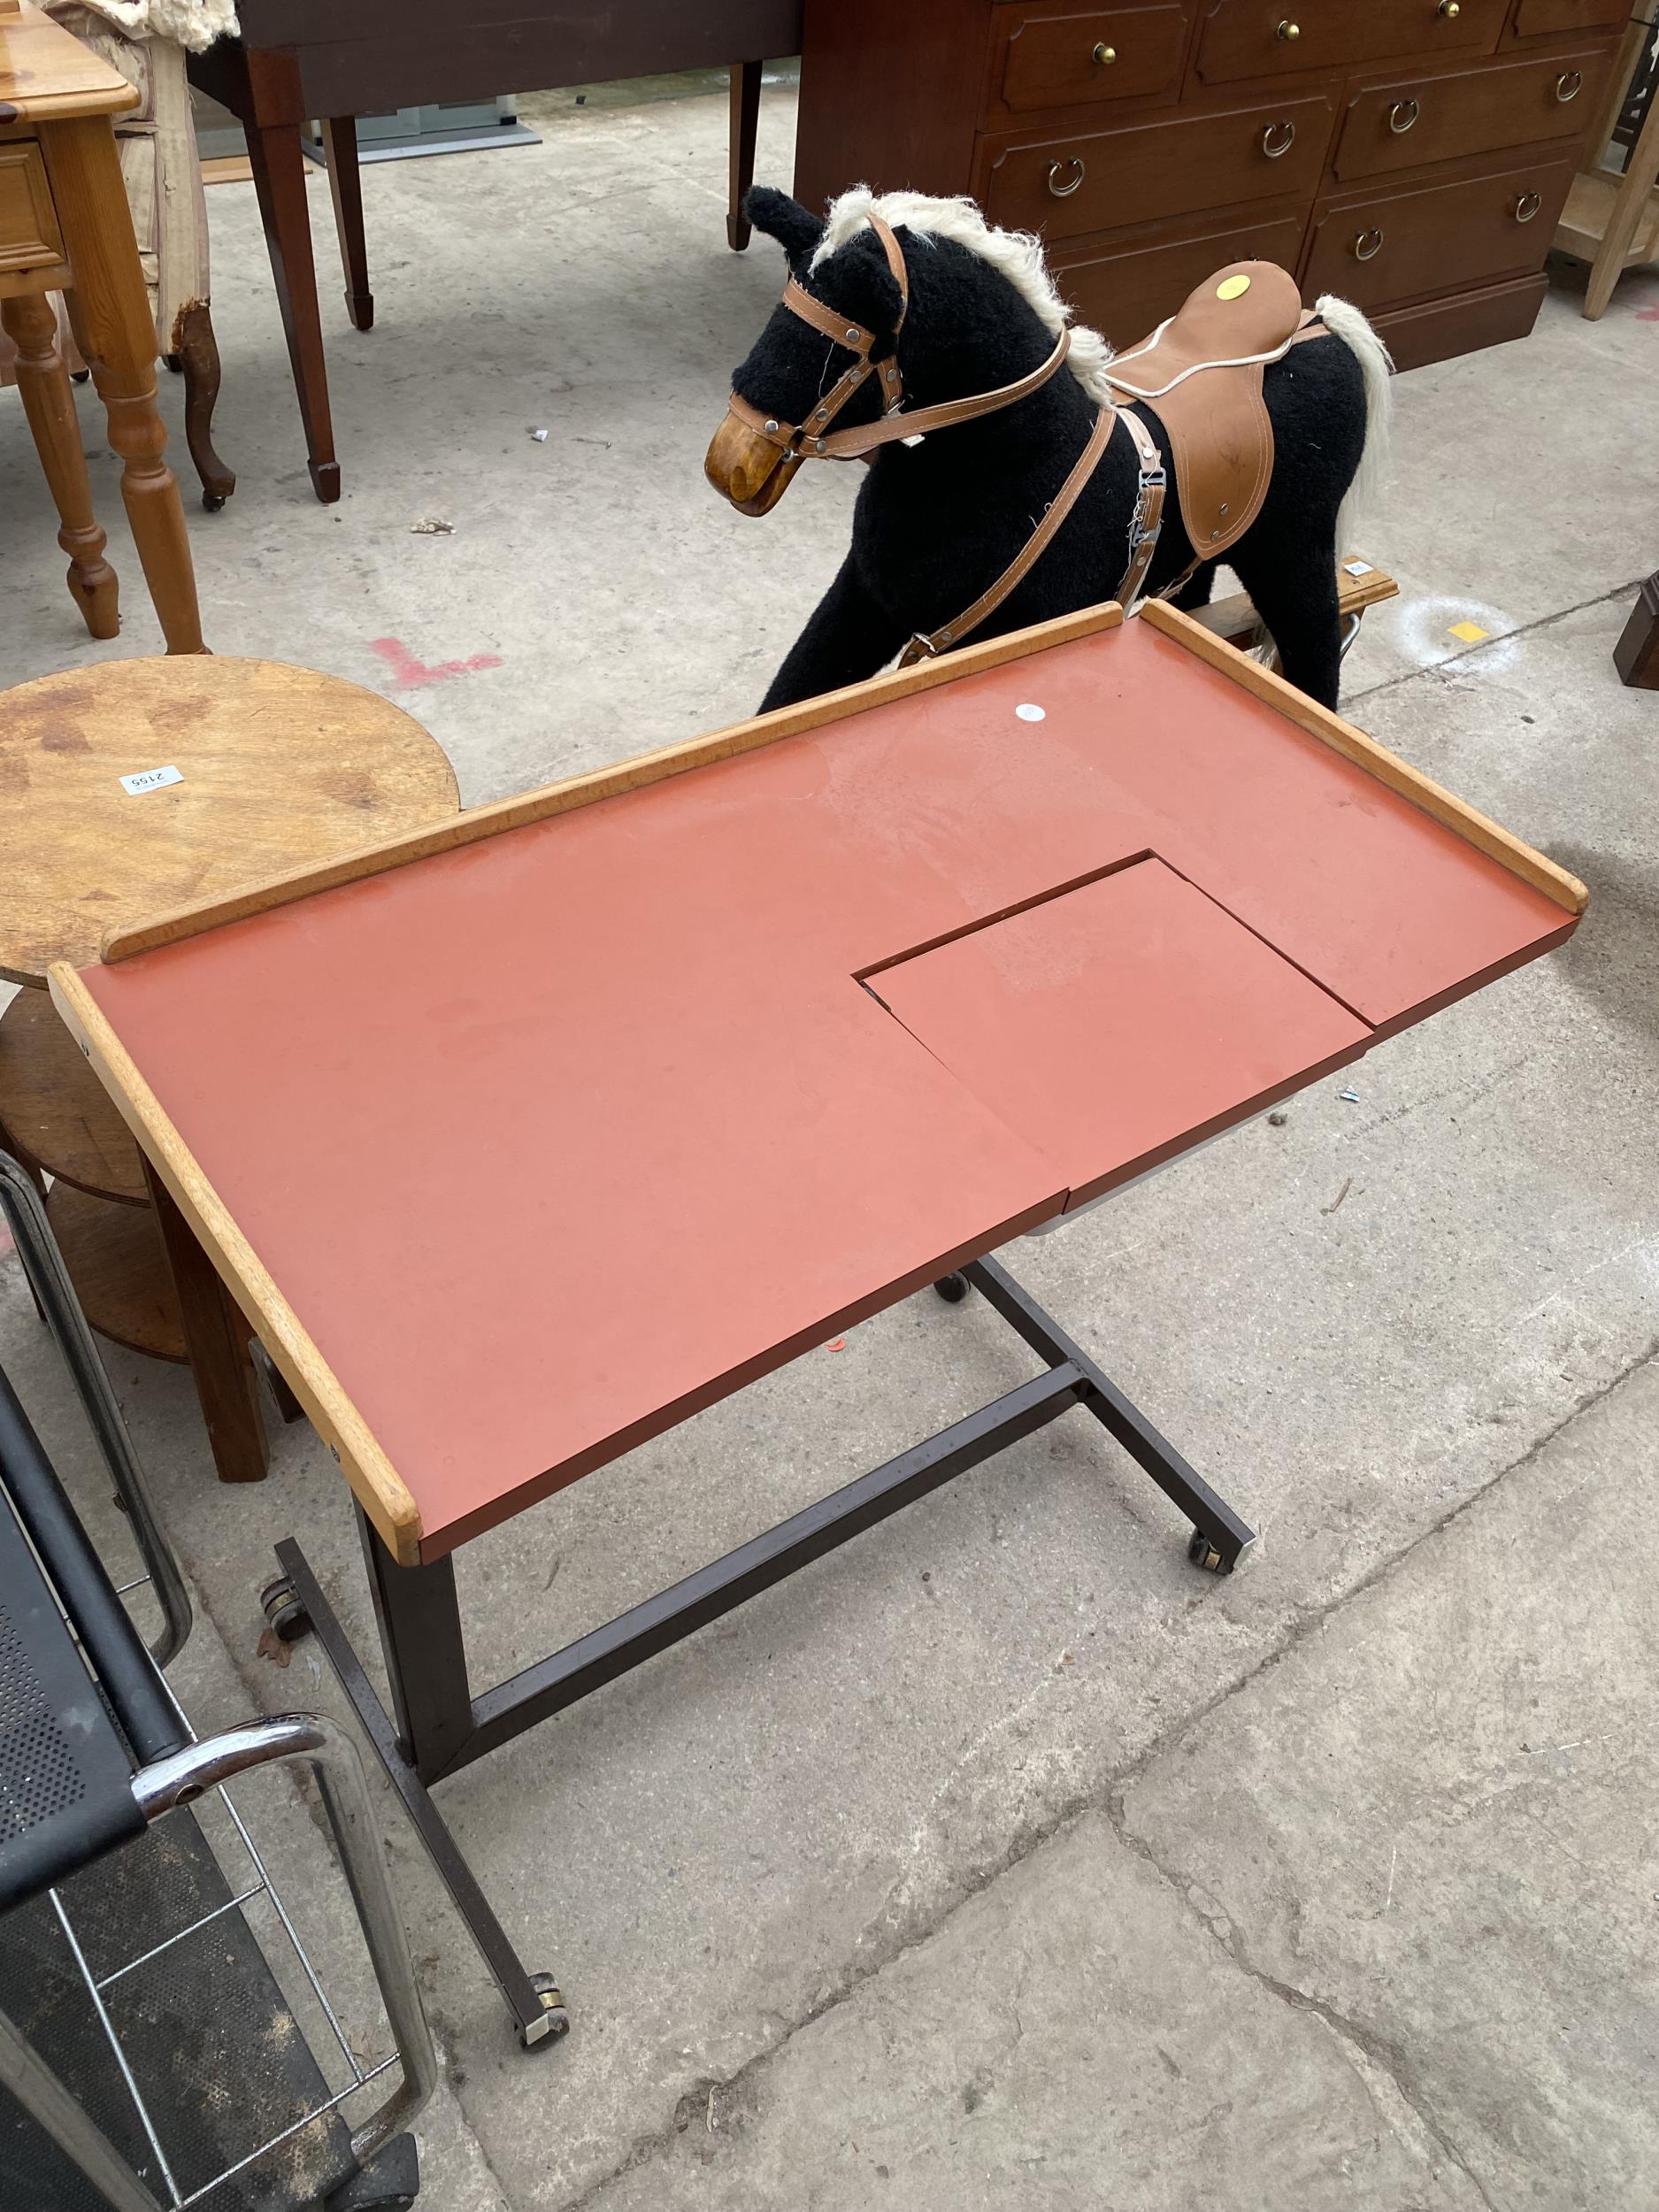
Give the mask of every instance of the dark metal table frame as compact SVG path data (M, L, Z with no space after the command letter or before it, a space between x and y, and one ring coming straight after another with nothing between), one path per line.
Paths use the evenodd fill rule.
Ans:
M1254 1533L996 1260L983 1258L937 1286L953 1302L972 1286L1046 1363L1045 1371L479 1696L470 1689L452 1556L409 1568L396 1564L359 1508L357 1518L393 1701L389 1717L296 1540L276 1547L287 1583L273 1586L280 1605L288 1591L315 1633L504 1998L526 2047L565 2033L570 2019L554 1979L524 1966L430 1794L432 1786L683 1639L919 1498L1078 1406L1091 1413L1194 1525L1188 1556L1210 1571L1231 1572Z

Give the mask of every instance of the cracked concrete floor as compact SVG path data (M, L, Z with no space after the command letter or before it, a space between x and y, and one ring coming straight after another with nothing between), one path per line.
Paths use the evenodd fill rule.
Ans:
M1363 548L1402 578L1347 665L1353 718L1586 877L1595 903L1571 947L1369 1056L1346 1103L1329 1084L1008 1260L1264 1533L1249 1571L1219 1585L1193 1576L1169 1512L1095 1432L1069 1419L457 1780L444 1804L530 1963L557 1968L577 2015L565 2044L526 2059L415 1847L390 1824L448 2078L425 2126L428 2201L460 2212L628 2206L1500 2207L1648 2206L1657 2153L1653 1620L1641 1515L1655 1461L1659 700L1617 686L1608 657L1654 542L1655 280L1630 279L1601 325L1583 324L1565 268L1532 340L1402 377L1392 484ZM707 96L578 111L539 102L542 148L365 171L379 326L349 333L323 288L347 497L333 513L311 503L250 193L214 188L215 307L227 369L219 441L243 479L229 509L191 522L212 642L318 664L396 695L447 746L472 803L747 712L843 548L852 476L826 472L763 526L730 515L703 491L700 453L780 274L765 245L734 261L721 241L724 104ZM917 1299L469 1548L459 1563L477 1677L496 1678L1018 1379L1024 1355L985 1313ZM279 1436L269 1484L234 1494L214 1485L184 1377L119 1352L110 1360L199 1594L209 1718L332 1699L314 1650L281 1672L256 1655L272 1540L299 1528L361 1640L368 1617L337 1477L306 1431ZM92 648L71 625L42 491L15 423L0 411L0 508L12 522L4 681L155 645L138 591L119 646ZM0 1269L0 1355L83 1496L99 1486L12 1265ZM787 176L789 93L765 100L761 174ZM364 2009L339 1912L319 1895L319 1938Z

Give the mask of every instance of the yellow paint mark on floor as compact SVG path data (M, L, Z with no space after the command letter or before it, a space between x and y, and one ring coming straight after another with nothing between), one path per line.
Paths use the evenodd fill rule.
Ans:
M1448 626L1448 634L1470 645L1486 640L1491 634L1471 620L1465 619Z

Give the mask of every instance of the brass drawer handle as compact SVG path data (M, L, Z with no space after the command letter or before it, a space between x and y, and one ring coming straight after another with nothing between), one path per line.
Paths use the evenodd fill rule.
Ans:
M1048 191L1056 197L1068 197L1079 189L1086 176L1086 165L1082 158L1075 155L1064 161L1057 158L1050 163L1047 174ZM1070 183L1062 184L1057 180L1067 167L1076 172Z
M1295 41L1301 35L1300 26L1294 21L1287 19L1280 20L1276 28L1276 36L1279 40L1288 42Z
M1375 257L1384 243L1384 234L1380 227L1371 227L1360 233L1354 242L1352 250L1356 258L1362 261L1368 261Z
M1102 41L1095 44L1093 50L1093 59L1098 65L1106 66L1113 65L1118 58L1115 48Z
M1515 219L1521 224L1533 219L1540 210L1542 203L1541 196L1537 190L1530 190L1519 196L1513 211Z
M1583 76L1581 72L1576 69L1563 73L1555 81L1555 96L1558 102L1564 104L1577 96L1583 86Z
M1262 150L1269 160L1280 157L1290 150L1295 137L1295 126L1293 120L1286 119L1266 126L1262 135Z
M1459 0L1439 0L1437 12L1440 17L1448 20L1455 19L1461 13Z
M1414 96L1393 103L1388 117L1389 129L1395 134L1403 134L1413 127L1420 114L1419 103Z

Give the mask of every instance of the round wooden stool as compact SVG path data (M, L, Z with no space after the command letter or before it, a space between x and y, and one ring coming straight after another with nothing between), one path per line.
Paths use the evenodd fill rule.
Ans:
M27 986L0 1016L0 1142L39 1175L54 1178L47 1208L89 1321L113 1341L192 1365L221 1478L256 1479L268 1464L245 1325L42 990L52 961L92 962L105 933L417 827L457 810L457 786L442 750L412 718L374 693L309 670L257 660L192 657L114 662L0 692L0 976Z

